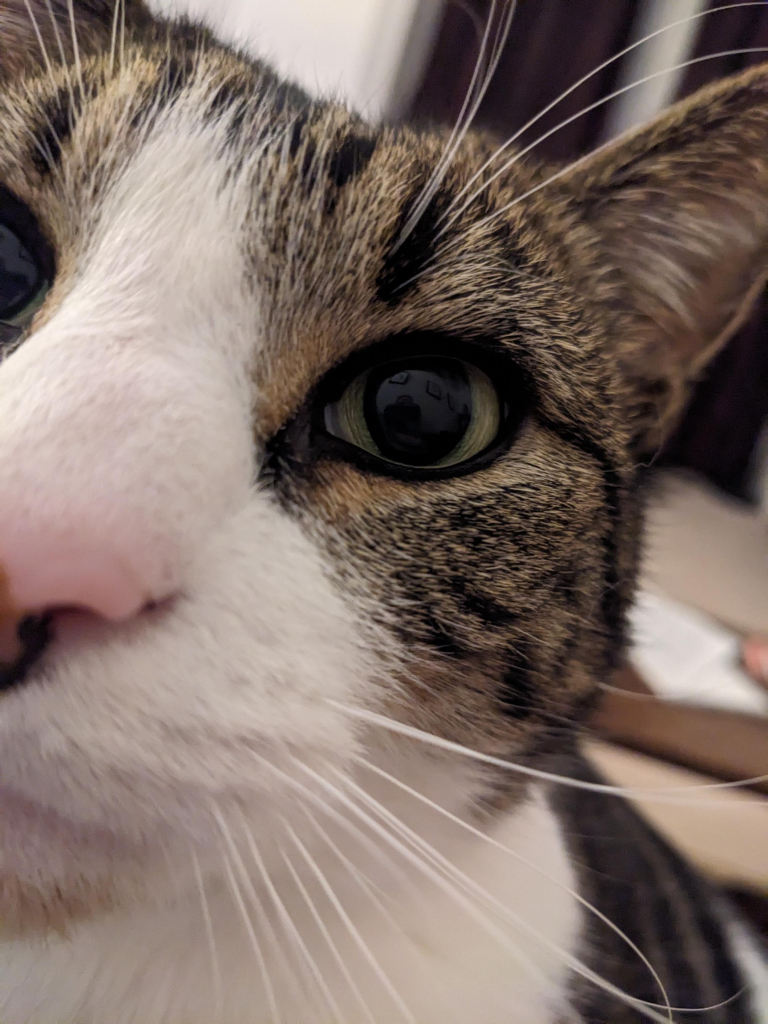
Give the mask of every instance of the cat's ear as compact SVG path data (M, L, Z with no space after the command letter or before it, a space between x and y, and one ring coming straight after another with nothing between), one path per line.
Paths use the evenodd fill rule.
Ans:
M650 124L595 154L567 175L581 214L597 233L597 256L585 261L595 266L594 287L618 313L615 352L626 373L639 449L652 450L663 440L683 408L693 380L746 317L768 276L768 64L705 89L675 106Z
M0 0L0 82L10 80L26 72L45 66L45 53L52 64L60 62L63 53L65 60L72 59L74 38L82 55L87 54L110 45L113 33L149 17L142 0L41 0Z

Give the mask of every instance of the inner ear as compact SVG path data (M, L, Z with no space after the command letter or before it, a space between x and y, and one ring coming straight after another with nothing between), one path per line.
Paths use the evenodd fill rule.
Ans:
M73 60L75 39L81 56L91 54L110 45L114 33L151 19L142 0L72 0L71 8L67 0L0 0L0 81L9 81L24 74L37 72L48 63L53 64Z
M611 281L610 302L624 314L622 335L614 340L616 357L625 371L640 448L656 448L674 424L696 376L743 321L768 276L768 64L700 91L653 122L599 153L570 176L580 214L596 232L602 285Z

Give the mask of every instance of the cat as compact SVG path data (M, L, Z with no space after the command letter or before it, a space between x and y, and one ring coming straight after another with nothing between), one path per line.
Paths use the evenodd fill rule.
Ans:
M311 98L194 23L157 18L136 0L0 0L0 587L2 711L0 715L0 1022L7 1024L628 1024L649 1020L766 1024L768 967L757 942L721 899L594 771L580 751L581 725L622 656L640 549L643 470L684 405L692 381L745 315L768 273L768 66L716 84L569 168L501 157L485 135L370 125L338 104Z

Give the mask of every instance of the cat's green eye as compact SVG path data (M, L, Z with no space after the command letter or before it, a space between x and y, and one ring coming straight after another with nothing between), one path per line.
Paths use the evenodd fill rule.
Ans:
M430 355L419 357L406 357L374 366L361 373L348 384L338 399L325 407L325 426L328 433L384 461L398 466L425 469L445 469L465 463L486 450L498 438L503 418L502 404L496 388L484 371L462 359Z
M50 288L51 271L49 254L29 213L16 199L0 188L0 343L14 339L25 329L43 303Z

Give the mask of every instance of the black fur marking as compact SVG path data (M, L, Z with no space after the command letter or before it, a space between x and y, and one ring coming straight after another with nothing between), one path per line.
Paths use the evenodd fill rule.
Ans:
M317 148L315 140L307 134L306 130L310 121L310 109L304 109L298 113L291 128L288 151L291 159L300 159L299 174L301 182L307 192L311 192L317 180L317 168L316 164Z
M351 181L365 170L374 154L377 144L377 139L349 134L341 143L339 147L330 157L327 172L330 189L326 197L325 206L325 211L328 216L333 214L337 205L339 191Z
M513 612L486 595L480 594L470 589L465 579L458 577L451 577L450 584L452 592L460 598L465 609L472 614L482 619L489 626L513 624L518 617Z
M144 96L135 107L130 123L132 130L139 130L146 128L158 111L173 104L192 81L196 68L196 61L192 53L181 56L169 56L152 91Z
M77 100L78 92L75 92L74 103L68 87L61 87L43 106L41 112L41 122L34 135L30 157L33 165L41 177L46 177L61 163L62 149L73 133L78 110Z
M442 654L455 658L463 657L467 653L455 637L450 634L445 628L430 612L426 611L420 617L420 624L423 628L419 630L419 641L424 642ZM410 643L414 638L409 634L405 641Z
M310 97L299 87L291 83L282 82L271 70L260 64L263 76L259 97L261 101L269 104L272 114L281 115L301 114L309 109L313 105Z
M377 296L380 301L391 307L395 307L416 287L418 275L426 269L436 254L435 237L441 217L452 201L452 194L445 190L440 191L432 198L418 222L399 248L394 248L414 205L424 190L421 184L409 201L404 205L393 232L389 249L385 256L376 282Z
M730 955L728 944L725 940L719 923L713 913L711 903L700 903L700 885L678 858L665 848L666 861L665 865L688 900L691 914L695 921L695 926L700 933L710 961L708 971L721 992L734 994L740 990L743 983Z
M222 85L217 89L210 103L211 114L229 118L227 135L228 142L233 145L240 139L249 109L249 103L242 86L230 82Z
M624 646L625 620L627 601L620 585L618 565L619 539L618 535L622 519L622 500L623 483L621 475L606 450L595 441L577 428L545 418L541 421L562 440L586 454L598 463L601 469L606 509L609 521L609 527L604 540L605 550L605 587L601 602L602 617L605 625L609 645L606 651L606 670L611 671L618 666L621 652Z
M536 688L533 676L533 669L528 643L519 639L510 651L505 672L501 679L500 702L505 714L518 721L524 720L532 714L535 704Z
M329 183L337 188L342 188L366 169L377 147L377 139L354 135L348 135L341 143L337 150L331 155L328 168Z
M196 68L196 62L192 54L186 54L183 59L173 56L167 60L159 86L159 91L162 99L168 103L173 102L191 82L195 74Z
M300 174L302 182L307 191L311 192L316 184L318 175L317 158L317 146L314 139L309 138L304 142L303 154L300 169Z
M309 110L304 110L298 114L292 126L289 144L289 155L291 159L295 158L302 144L305 129L309 121Z

